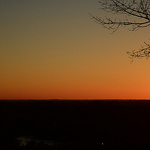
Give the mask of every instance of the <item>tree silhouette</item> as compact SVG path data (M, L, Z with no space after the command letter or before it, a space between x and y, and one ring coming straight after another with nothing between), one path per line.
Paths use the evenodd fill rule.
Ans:
M116 17L118 18L113 19L109 17L105 17L105 19L99 18L101 17L94 16L90 14L90 15L94 21L102 25L103 27L108 29L112 31L112 33L113 33L119 29L119 27L123 27L128 26L130 31L135 31L141 28L144 28L150 26L150 0L99 0L100 8L100 9L105 11L114 15L116 15L120 14L121 18ZM136 51L127 51L127 55L128 54L130 59L133 61L133 58L139 58L146 57L146 58L150 57L150 45L146 43L145 43L144 47L140 48L140 50Z

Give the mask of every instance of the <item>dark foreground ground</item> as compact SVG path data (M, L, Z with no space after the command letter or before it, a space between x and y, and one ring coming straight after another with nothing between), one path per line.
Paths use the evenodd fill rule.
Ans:
M0 101L0 150L59 150L65 149L66 150L109 150L113 149L118 150L150 149L150 101L82 101L56 101Z

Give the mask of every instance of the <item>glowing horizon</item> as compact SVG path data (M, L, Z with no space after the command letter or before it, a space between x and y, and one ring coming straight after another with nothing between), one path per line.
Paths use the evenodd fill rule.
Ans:
M88 14L89 12L98 16L104 15L98 9L99 5L97 0L75 0L68 0L57 2L55 0L49 1L44 0L35 2L31 1L20 1L13 2L10 0L1 2L1 13L0 18L2 22L0 26L1 30L0 45L0 66L1 70L0 77L0 99L150 99L149 89L150 85L149 77L150 73L149 67L150 65L150 61L145 59L138 59L131 63L125 51L139 49L149 37L148 32L150 28L145 28L135 32L131 32L124 28L120 29L113 34L99 25L93 22L93 21Z

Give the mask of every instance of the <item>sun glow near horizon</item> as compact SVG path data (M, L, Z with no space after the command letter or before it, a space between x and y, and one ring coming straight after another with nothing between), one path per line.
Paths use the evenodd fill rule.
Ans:
M0 26L2 34L0 38L1 42L0 49L0 66L1 70L0 79L0 99L150 99L150 95L149 91L150 83L149 79L150 71L149 72L150 60L138 59L131 63L126 54L127 49L128 50L138 49L149 37L148 33L149 28L140 30L135 32L131 32L126 29L121 29L113 34L99 25L94 23L88 14L90 12L94 14L99 14L97 0L79 1L81 0L73 1L65 0L64 2L48 1L38 1L34 2L24 1L15 3L9 0L8 2L3 1L1 7L1 14L0 18L2 22Z

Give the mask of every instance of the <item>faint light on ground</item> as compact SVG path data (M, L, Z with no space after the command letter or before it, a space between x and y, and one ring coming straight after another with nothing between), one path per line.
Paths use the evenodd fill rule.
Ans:
M20 137L16 138L20 141L20 146L26 146L29 141L31 141L31 138L27 137Z
M102 146L104 145L103 141L102 144L101 142Z

